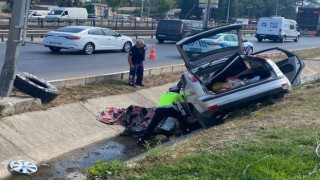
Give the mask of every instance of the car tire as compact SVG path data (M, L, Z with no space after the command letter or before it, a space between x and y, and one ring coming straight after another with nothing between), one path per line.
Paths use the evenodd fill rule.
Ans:
M285 36L281 38L280 41L282 43L284 43L286 39L286 36Z
M284 98L285 97L285 93L283 92L276 94L273 95L273 99L278 100L280 100Z
M61 48L57 47L49 47L49 48L52 52L56 53L60 52Z
M194 107L193 109L193 114L198 121L201 125L201 126L205 128L209 128L216 125L223 123L224 119L224 117L227 115L225 114L217 116L215 116L215 115L209 118L205 117L203 117Z
M301 36L297 36L294 41L294 42L298 42L300 37Z
M131 42L128 41L123 45L122 52L129 52L132 46Z
M164 40L162 39L158 39L158 41L160 44L164 43Z
M258 42L262 42L262 38L257 38Z
M15 79L14 83L14 87L27 94L33 97L41 99L42 102L47 103L55 99L59 94L59 92L57 88L48 82L33 75L25 72L18 72Z
M87 55L90 55L94 52L95 48L94 44L89 42L89 43L86 44L83 49L83 53Z
M253 47L251 47L247 50L246 54L248 55L251 55L253 52Z

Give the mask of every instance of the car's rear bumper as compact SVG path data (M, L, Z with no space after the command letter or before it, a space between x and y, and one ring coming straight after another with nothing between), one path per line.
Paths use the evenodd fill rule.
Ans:
M184 38L180 35L174 35L164 34L158 33L160 34L156 34L156 39L161 40L166 40L179 41Z
M257 34L254 36L258 39L264 39L275 40L279 40L283 37L280 35L271 35L261 34Z

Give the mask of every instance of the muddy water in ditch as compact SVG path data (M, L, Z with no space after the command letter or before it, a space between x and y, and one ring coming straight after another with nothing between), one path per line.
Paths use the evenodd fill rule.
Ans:
M38 171L32 175L23 175L15 173L7 180L15 180L38 179L85 179L86 169L91 166L97 161L102 161L102 162L115 160L116 159L126 160L136 156L145 152L145 150L140 148L136 145L136 139L129 137L116 137L114 139L99 143L92 146L73 151L69 153L55 159L50 162L42 164L38 166Z

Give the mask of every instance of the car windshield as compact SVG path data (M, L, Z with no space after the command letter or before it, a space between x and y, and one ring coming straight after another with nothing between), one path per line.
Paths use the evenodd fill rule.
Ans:
M51 15L61 15L63 11L61 10L53 10L48 14Z
M64 28L60 28L55 31L64 32L78 33L84 30L85 30L85 29L77 27L62 27Z
M208 55L231 50L240 48L239 47L239 41L238 34L236 30L232 30L227 32L215 34L208 34L204 36L200 36L199 39L193 39L193 41L192 42L188 41L187 43L182 45L182 48L185 53L190 61L190 62L194 62L202 59L200 58Z

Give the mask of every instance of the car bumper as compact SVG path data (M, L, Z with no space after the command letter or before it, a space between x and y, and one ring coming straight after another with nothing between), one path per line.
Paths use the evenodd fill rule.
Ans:
M259 38L264 39L274 40L278 40L282 38L282 36L280 35L270 35L260 34L256 34L255 37L259 39Z
M84 49L83 48L83 45L81 45L73 43L69 43L55 42L43 42L43 45L46 47L56 47L64 49L80 50Z

